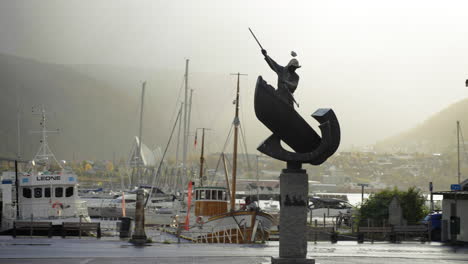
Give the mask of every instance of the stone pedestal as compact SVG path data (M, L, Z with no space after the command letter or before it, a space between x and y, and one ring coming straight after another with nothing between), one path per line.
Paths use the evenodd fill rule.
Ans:
M273 264L315 264L315 260L314 259L298 258L275 258L273 256L271 260Z
M137 192L136 208L135 213L135 230L131 240L129 241L135 244L145 244L147 240L147 236L146 236L144 227L145 221L144 216L145 218L144 209L144 190L140 188Z
M279 258L272 258L272 264L291 263L303 263L312 264L316 261L312 259L306 259L307 251L307 215L308 193L308 176L305 170L298 168L296 169L284 169L280 177L280 201L281 205L280 216L280 223Z

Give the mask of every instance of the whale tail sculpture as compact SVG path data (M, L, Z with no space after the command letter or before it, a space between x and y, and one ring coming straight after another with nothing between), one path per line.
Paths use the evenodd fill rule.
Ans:
M332 109L325 108L321 108L315 111L312 115L320 124L319 126L322 136L321 138L308 123L295 111L293 106L290 105L281 98L273 87L265 82L261 76L259 76L256 84L254 104L256 116L263 124L271 130L273 134L264 141L257 149L261 152L276 159L285 161L290 165L299 165L303 163L309 163L313 165L320 165L336 152L340 143L340 127L337 118ZM281 140L296 152L286 151L281 145Z

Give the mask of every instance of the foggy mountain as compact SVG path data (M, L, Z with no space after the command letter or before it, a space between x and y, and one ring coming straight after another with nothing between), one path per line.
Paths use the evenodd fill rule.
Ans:
M47 125L49 130L61 129L59 134L50 134L48 138L50 146L55 153L58 159L111 159L114 155L118 158L127 158L134 138L138 133L141 86L143 80L147 81L144 109L143 142L152 149L159 147L164 148L167 143L180 103L183 98L183 72L146 69L140 69L98 65L63 65L46 63L8 55L0 54L0 85L1 89L0 106L1 138L3 143L0 147L0 156L14 157L17 150L17 110L19 104L21 111L21 151L24 159L31 159L38 149L40 136L29 132L40 129L40 116L32 114L32 107L43 103L49 115ZM189 73L189 87L194 90L192 108L191 136L189 145L193 145L195 127L205 127L213 129L206 134L206 152L221 152L233 118L234 109L232 102L235 97L235 76L204 73ZM252 80L245 81L241 79L241 117L249 146L249 151L253 152L263 137L268 134L255 118L252 105L253 97ZM173 154L177 132L177 128L169 151ZM191 152L199 151L191 148Z
M464 99L451 105L439 112L433 115L423 122L414 128L402 133L381 141L376 144L376 149L379 151L395 151L414 152L437 153L448 151L454 151L456 147L457 141L456 120L460 120L461 133L465 138L465 142L468 138L468 99ZM462 137L459 142L463 142Z

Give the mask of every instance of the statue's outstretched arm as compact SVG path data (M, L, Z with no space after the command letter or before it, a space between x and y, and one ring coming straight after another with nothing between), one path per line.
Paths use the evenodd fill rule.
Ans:
M276 72L277 73L281 72L281 71L283 67L276 63L272 58L268 56L266 50L262 50L262 54L264 55L266 61L272 70Z

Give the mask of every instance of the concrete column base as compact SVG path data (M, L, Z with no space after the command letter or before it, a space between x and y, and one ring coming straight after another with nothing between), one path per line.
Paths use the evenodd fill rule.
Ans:
M279 257L279 258L272 257L271 259L271 263L274 264L315 264L315 259L296 258L283 258Z
M132 237L129 242L135 245L143 245L147 243L147 239L148 240L146 236L132 236Z

